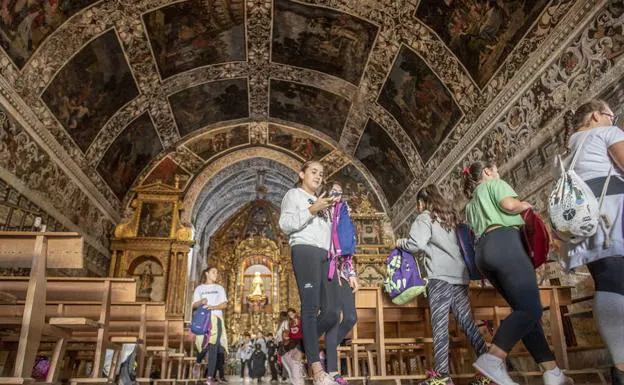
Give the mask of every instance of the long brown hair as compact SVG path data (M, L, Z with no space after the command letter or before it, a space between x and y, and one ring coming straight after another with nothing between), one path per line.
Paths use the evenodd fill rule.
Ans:
M309 167L313 164L318 164L322 166L323 166L321 162L317 160L310 160L303 163L303 164L300 169L298 174L301 172L305 173ZM297 177L297 181L294 186L297 187L301 187L302 183L302 180L299 175Z
M610 107L606 101L599 99L593 99L581 105L574 111L570 111L564 116L566 133L565 134L565 145L566 147L570 137L574 132L588 123L588 119L591 113L596 112L600 112Z
M462 174L464 180L463 187L463 192L467 198L472 198L473 193L475 189L479 183L481 179L484 168L493 168L495 165L492 160L487 160L485 161L476 161L471 164L463 169Z
M417 202L422 201L426 210L430 211L432 218L440 223L441 226L447 230L452 230L458 223L458 216L449 203L449 201L442 195L437 186L433 184L429 184L420 189L420 190L417 194Z

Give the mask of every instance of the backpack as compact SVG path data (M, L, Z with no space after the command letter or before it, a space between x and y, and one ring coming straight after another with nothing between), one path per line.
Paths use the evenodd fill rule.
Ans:
M209 334L211 327L211 311L207 309L203 306L201 306L194 312L190 328L191 332L196 335L204 335Z
M416 297L424 293L426 288L426 282L421 276L419 268L414 257L409 253L400 249L394 248L386 260L386 276L384 282L385 289L394 304L402 305L407 303Z
M455 229L459 248L467 268L470 280L482 280L483 277L476 265L476 254L475 250L476 238L474 233L470 227L466 223L458 224Z
M332 243L335 256L344 256L353 255L355 252L357 240L355 228L349 215L347 203L340 201L334 205L332 213Z
M549 199L549 217L553 231L562 240L574 243L579 243L596 233L600 218L600 209L606 192L613 167L611 167L602 191L599 201L585 182L575 173L574 168L588 135L586 133L574 154L571 162L566 172L563 160L558 155L557 160L561 174Z
M528 255L531 259L534 268L537 268L546 262L550 248L550 236L547 227L543 221L532 209L527 209L522 215L525 224L521 229L522 239Z

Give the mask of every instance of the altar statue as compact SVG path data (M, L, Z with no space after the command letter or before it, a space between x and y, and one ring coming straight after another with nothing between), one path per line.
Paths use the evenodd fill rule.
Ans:
M260 272L255 272L254 279L253 277L252 284L252 290L250 296L251 297L259 297L264 296L264 282L261 276L260 277Z

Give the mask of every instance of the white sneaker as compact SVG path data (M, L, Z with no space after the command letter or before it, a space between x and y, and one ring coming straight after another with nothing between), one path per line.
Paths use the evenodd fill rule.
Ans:
M485 353L478 357L473 366L483 374L488 377L494 382L499 385L520 385L514 382L507 372L506 368L505 361L489 353Z
M558 367L552 370L548 370L543 373L543 379L544 385L573 385L574 381L569 377L564 374Z
M328 373L324 372L323 372L321 376L319 376L319 378L313 380L313 385L339 385Z

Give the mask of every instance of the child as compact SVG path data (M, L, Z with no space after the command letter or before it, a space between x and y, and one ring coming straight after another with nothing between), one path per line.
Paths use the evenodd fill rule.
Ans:
M253 348L251 344L251 335L247 332L243 336L244 338L236 353L237 357L240 361L241 365L241 379L244 380L245 376L245 367L250 367L250 363L249 361L251 357L252 351L253 353Z
M257 343L256 344L251 358L250 377L260 382L265 373L266 358L266 354L262 350L261 344Z
M574 383L558 367L544 334L541 324L542 309L536 275L522 241L519 229L524 223L520 214L532 207L530 203L519 200L518 196L511 186L501 179L495 164L491 162L478 161L463 169L464 192L470 200L465 209L467 221L479 239L476 248L476 265L480 271L505 299L513 311L502 323L495 334L488 352L480 355L473 366L499 385L516 385L507 372L505 361L512 348L521 340L533 358L543 371L543 380L545 385L568 385Z
M202 272L202 284L198 285L193 294L193 302L192 307L197 308L201 306L211 310L211 330L209 335L203 336L197 336L196 343L197 341L199 346L196 362L200 363L204 357L208 354L208 364L206 370L207 384L212 385L216 383L212 376L215 372L217 361L217 356L220 346L227 350L227 338L223 318L223 311L227 305L227 297L223 286L217 284L218 272L217 267L210 266Z
M448 366L449 346L449 310L452 312L460 327L467 336L475 352L479 356L487 351L487 346L473 319L468 294L469 277L466 265L460 252L455 231L457 224L457 215L435 185L430 184L422 188L417 195L417 209L419 213L412 225L408 238L397 240L397 247L414 254L419 251L425 251L425 265L428 277L427 296L431 313L431 320L435 361L434 371L430 373L429 378L419 384L424 385L440 384L453 385Z

